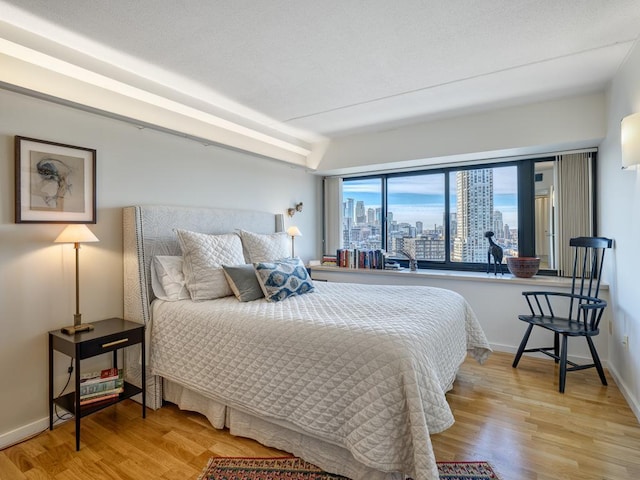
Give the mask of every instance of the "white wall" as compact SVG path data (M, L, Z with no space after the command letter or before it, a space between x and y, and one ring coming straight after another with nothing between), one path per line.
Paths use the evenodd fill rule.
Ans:
M414 168L420 166L498 157L548 153L577 148L594 147L604 138L606 132L605 113L605 96L602 92L585 95L564 98L493 110L476 114L427 122L376 132L353 135L333 140L321 160L317 161L317 170L326 174L344 174L381 169Z
M0 90L0 382L0 447L48 425L47 332L71 323L74 310L74 255L72 246L52 243L64 226L49 224L14 224L14 135L24 136L97 149L97 225L89 225L101 242L81 246L81 311L85 322L122 314L123 304L121 207L134 204L163 204L226 207L258 210L285 214L285 227L295 223L305 235L296 240L296 253L305 259L317 258L320 253L321 221L319 217L321 194L321 180L300 168L217 147L207 147L186 139L150 130L139 130L133 125L17 94ZM67 357L56 356L57 365L56 377L60 383L66 377ZM305 209L290 220L285 213L286 209L302 201Z
M599 182L598 191L598 215L601 233L615 240L613 255L607 270L607 280L612 286L612 306L614 313L613 334L609 348L609 367L617 376L619 384L640 419L640 289L639 285L640 263L640 168L621 170L620 122L623 117L631 113L640 112L640 43L636 45L617 74L608 92L607 136L600 146L598 169ZM629 338L628 348L623 345L622 340L625 335Z

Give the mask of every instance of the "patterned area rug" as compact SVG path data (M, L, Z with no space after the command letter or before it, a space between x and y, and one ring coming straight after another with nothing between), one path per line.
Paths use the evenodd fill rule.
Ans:
M213 457L197 480L349 480L344 477L322 471L317 467L296 457L268 458L229 458ZM498 478L487 462L438 462L438 468L441 480L489 480Z

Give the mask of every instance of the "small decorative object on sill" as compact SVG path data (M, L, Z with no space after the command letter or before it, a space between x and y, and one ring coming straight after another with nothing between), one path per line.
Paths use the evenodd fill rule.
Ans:
M384 269L387 270L401 270L402 268L400 264L398 262L389 260L384 265Z
M540 258L536 257L507 257L506 260L508 269L515 277L522 278L529 278L534 276L538 272L540 264Z
M489 273L491 262L491 257L493 257L494 267L494 275L497 275L498 269L499 269L502 276L504 274L502 265L503 251L502 247L494 242L492 238L494 236L494 232L490 231L486 231L484 235L488 240L489 244L487 256L487 273Z
M415 238L403 238L403 248L401 251L402 254L408 257L409 263L410 271L417 271L416 247L416 243Z

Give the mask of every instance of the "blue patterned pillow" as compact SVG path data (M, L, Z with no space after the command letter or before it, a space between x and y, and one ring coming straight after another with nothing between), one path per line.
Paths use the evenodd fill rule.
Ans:
M270 262L264 262L254 263L257 278L264 293L266 300L272 302L277 302L285 299L291 296L300 295L314 291L313 282L309 276L307 270L302 261L298 258L291 258Z

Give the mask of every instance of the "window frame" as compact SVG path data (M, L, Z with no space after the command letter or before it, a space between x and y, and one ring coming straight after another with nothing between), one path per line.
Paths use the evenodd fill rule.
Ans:
M387 250L389 240L388 213L388 194L387 183L390 178L406 177L430 174L444 174L444 194L445 198L444 213L446 219L451 219L451 211L450 194L451 190L450 173L458 171L513 166L517 166L518 251L520 256L535 256L535 163L555 161L556 155L547 155L528 158L511 160L489 159L475 163L427 168L398 172L392 172L345 177L344 182L369 179L379 179L381 183L381 204L383 225L381 225L381 245ZM486 271L487 263L451 262L451 221L446 221L443 227L445 239L445 261L425 260L418 260L418 268L423 269L454 270L461 271ZM596 221L595 208L596 192L594 187L591 192L592 221L595 233ZM542 275L557 275L557 271L553 269L541 269L538 273ZM408 267L408 260L400 257L390 257L402 265ZM592 170L592 185L595 185L595 179L596 168ZM598 155L593 151L593 157L594 167Z

